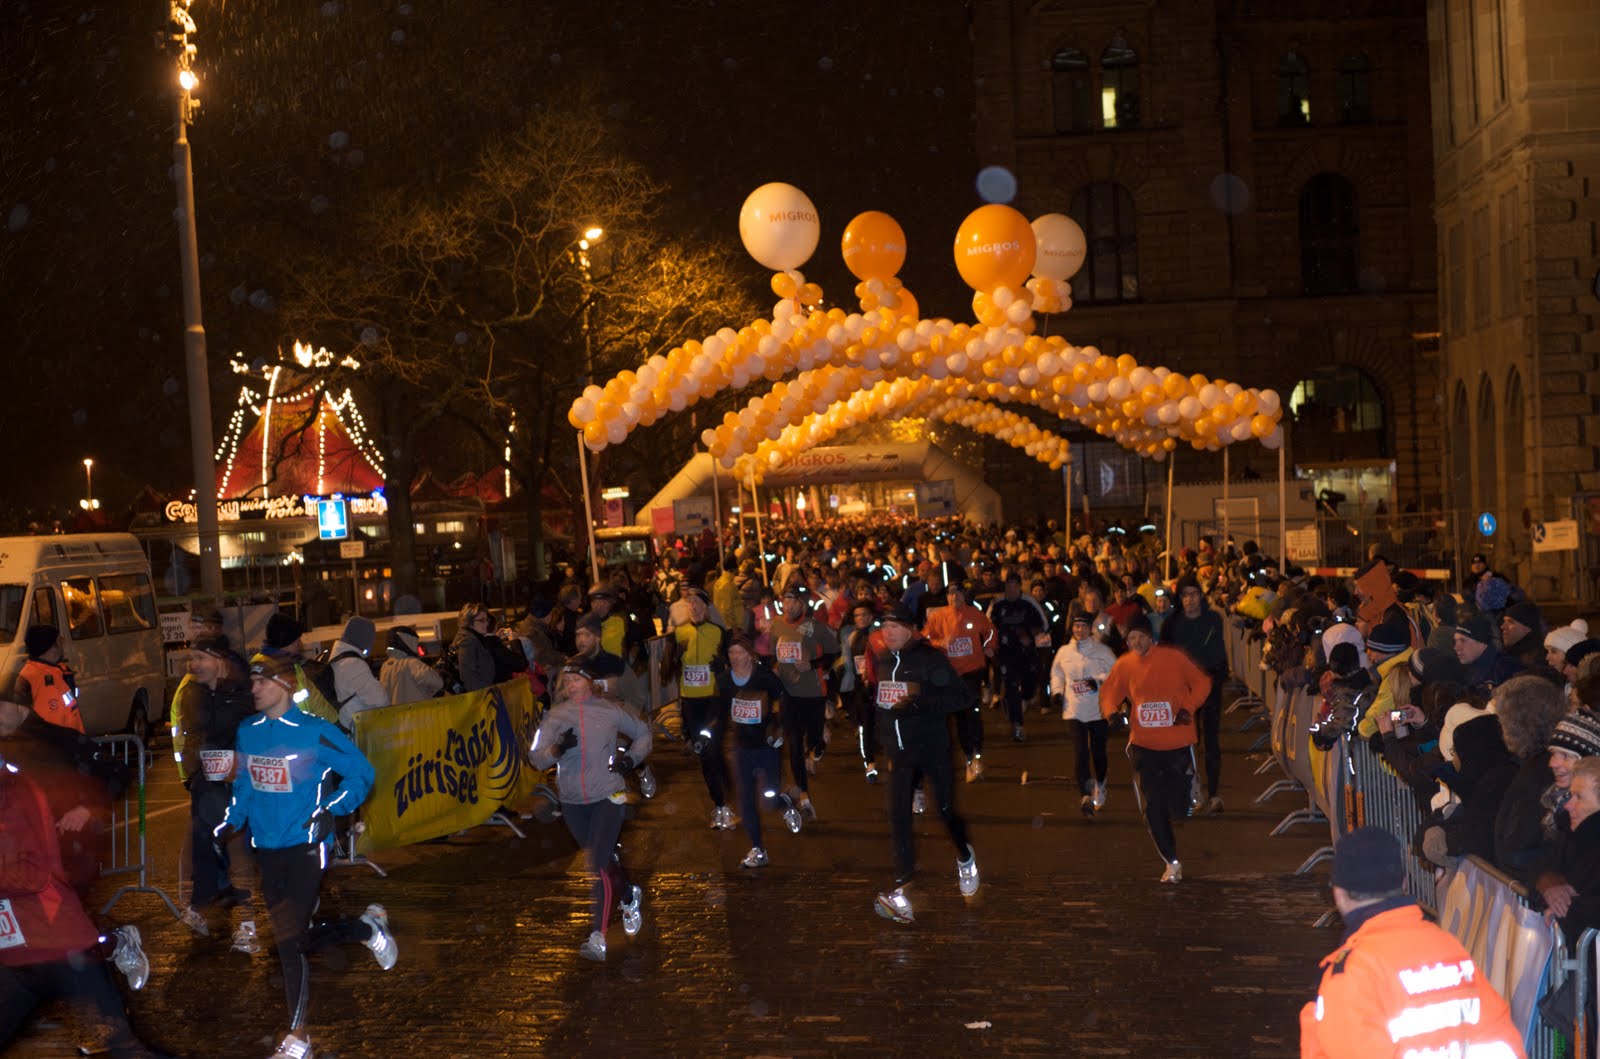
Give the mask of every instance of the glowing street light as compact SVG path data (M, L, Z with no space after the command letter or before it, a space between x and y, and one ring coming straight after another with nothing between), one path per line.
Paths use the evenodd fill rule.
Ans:
M202 321L192 163L187 131L199 104L191 95L199 83L193 68L197 47L188 37L198 31L189 10L193 0L170 0L167 37L174 49L178 67L174 156L178 201L177 215L182 277L191 451L202 593L219 600L222 589L219 534L208 367L206 359L206 339Z
M86 511L97 510L100 506L99 501L93 498L92 489L92 468L94 460L86 457L83 461L86 479L86 496L79 501L80 507Z

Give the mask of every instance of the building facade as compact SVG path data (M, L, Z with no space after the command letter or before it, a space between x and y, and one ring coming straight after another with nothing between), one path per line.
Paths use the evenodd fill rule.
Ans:
M1090 247L1083 270L1073 279L1074 309L1050 320L1051 330L1109 353L1278 390L1289 410L1289 461L1305 487L1342 496L1341 513L1438 509L1444 502L1437 278L1426 0L1348 0L1331 19L1328 4L1291 0L976 0L972 6L979 162L1010 168L1019 184L1016 206L1028 215L1067 212L1083 226ZM1233 476L1277 474L1277 455L1249 442L1229 452ZM1219 455L1180 451L1177 474L1186 481L1221 477Z
M1448 416L1444 466L1451 504L1459 510L1496 515L1500 528L1478 542L1500 568L1512 570L1543 594L1593 596L1594 586L1581 569L1600 569L1588 498L1600 495L1600 336L1595 327L1600 293L1600 196L1600 0L1429 0L1427 13L1432 91L1436 216L1440 237L1442 362L1440 376ZM1579 517L1581 553L1533 555L1523 513L1533 520Z

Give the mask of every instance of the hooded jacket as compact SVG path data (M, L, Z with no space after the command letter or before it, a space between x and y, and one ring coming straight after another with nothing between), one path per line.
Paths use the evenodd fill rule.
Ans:
M632 741L626 754L638 765L651 751L652 741L649 723L617 702L597 697L585 699L564 701L551 708L540 723L530 751L530 760L537 769L556 767L558 792L562 803L588 805L624 793L625 777L611 768L621 736ZM558 753L557 745L568 730L577 736L577 745Z
M335 640L330 652L330 667L333 673L339 704L339 723L348 730L353 729L355 715L366 710L390 706L388 693L373 672L365 653L345 639Z
M1100 704L1100 689L1117 661L1109 647L1090 636L1082 640L1070 640L1057 651L1052 664L1049 682L1049 693L1062 695L1064 711L1068 719L1086 723L1103 720Z
M432 698L443 689L443 676L422 658L391 645L387 650L378 678L380 685L390 705L400 705Z

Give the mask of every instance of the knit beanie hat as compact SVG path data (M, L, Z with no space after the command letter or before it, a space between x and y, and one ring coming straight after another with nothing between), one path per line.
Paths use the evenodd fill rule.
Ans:
M1512 587L1509 582L1497 576L1488 576L1479 581L1475 594L1476 601L1480 611L1498 611L1503 609L1510 598Z
M375 641L375 625L368 617L354 616L347 621L340 638L349 645L365 655L370 654Z
M1504 616L1530 630L1536 631L1542 628L1543 623L1541 613L1537 604L1529 600L1523 600L1506 608Z
M291 691L297 690L298 679L293 662L281 655L258 654L250 661L250 677L275 681Z
M300 638L303 633L303 628L299 621L289 614L276 612L268 620L265 631L264 641L267 646L280 649L285 648Z
M48 624L33 624L28 627L24 635L24 642L27 654L30 659L37 659L49 650L60 638L60 631L56 626Z
M1550 739L1549 749L1567 751L1581 758L1600 755L1600 716L1590 711L1581 709L1561 719Z
M1400 615L1394 615L1373 628L1367 639L1367 647L1369 651L1386 655L1395 655L1409 648L1411 641L1409 624Z
M1401 845L1397 839L1382 829L1370 825L1356 828L1341 838L1335 849L1331 883L1357 894L1382 894L1400 890L1406 877Z
M1487 614L1480 613L1473 616L1467 624L1456 626L1456 634L1486 645L1492 645L1495 639L1493 623Z
M1557 651L1564 656L1571 648L1588 636L1588 625L1581 617L1567 625L1561 626L1549 632L1544 639L1544 647Z
M1600 650L1600 640L1590 638L1583 640L1576 644L1566 652L1565 660L1567 665L1577 667L1584 659Z

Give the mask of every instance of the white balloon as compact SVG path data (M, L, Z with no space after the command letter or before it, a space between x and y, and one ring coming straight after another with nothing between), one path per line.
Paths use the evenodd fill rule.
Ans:
M1260 391L1259 397L1260 413L1268 415L1276 414L1281 409L1281 397L1273 388Z
M1108 381L1106 385L1106 393L1114 400L1119 401L1126 400L1132 391L1132 386L1129 380L1121 376L1117 376Z
M1253 434L1249 417L1243 417L1234 423L1230 431L1231 437L1237 441L1245 441L1251 438Z
M1033 269L1034 275L1058 282L1065 281L1078 272L1082 265L1086 251L1086 240L1081 227L1069 217L1058 213L1047 213L1030 222L1038 245Z
M739 233L747 251L759 264L774 270L796 269L810 259L816 248L820 234L819 218L814 204L803 191L787 183L773 182L757 188L745 200L739 212Z
M1163 403L1159 408L1159 418L1162 425L1171 425L1177 423L1182 416L1177 402L1169 401Z
M1028 387L1034 387L1039 381L1039 371L1034 365L1024 365L1016 371L1017 381L1023 386Z
M628 428L626 424L618 420L613 420L609 425L607 429L608 440L614 444L619 444L627 439Z
M1237 383L1229 382L1222 389L1222 393L1230 400L1239 394L1243 388Z
M1020 324L1027 320L1032 314L1032 305L1028 300L1018 299L1011 303L1005 311L1006 319L1013 324Z
M1273 431L1261 440L1264 447L1270 450L1275 450L1279 448L1283 441L1283 434L1281 426L1273 428Z
M1057 375L1062 370L1062 363L1057 354L1052 351L1047 350L1038 356L1037 369L1040 376L1047 378Z
M950 372L959 375L963 374L970 368L970 359L966 352L958 350L947 357L946 363Z
M1128 382L1135 391L1141 390L1152 382L1154 378L1150 370L1142 366L1134 369L1128 376Z
M1105 381L1097 380L1088 385L1087 392L1089 403L1097 405L1105 402L1108 396L1108 385Z
M1182 419L1189 420L1195 419L1204 411L1204 407L1200 399L1194 396L1186 396L1179 401L1177 406L1179 415Z
M595 414L595 401L586 396L578 398L574 403L572 411L578 420L583 423L587 423L593 419Z
M1208 383L1199 390L1197 396L1204 408L1208 410L1214 408L1222 400L1222 390L1214 384Z

